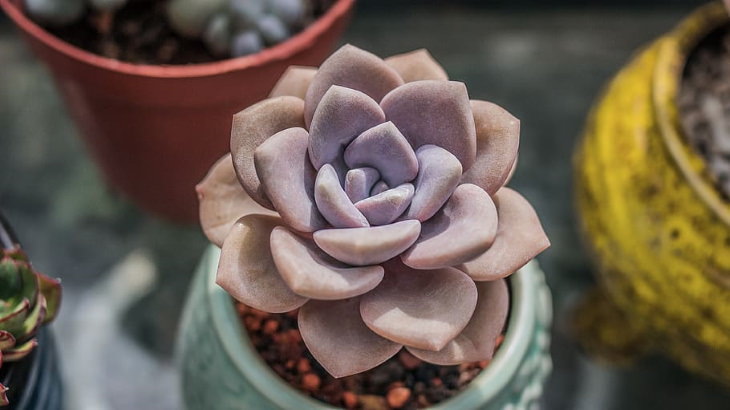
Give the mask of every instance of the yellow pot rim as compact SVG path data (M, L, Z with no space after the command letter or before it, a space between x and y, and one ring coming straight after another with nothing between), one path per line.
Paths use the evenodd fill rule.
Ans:
M708 173L704 161L689 144L679 120L677 99L682 77L688 57L700 41L721 25L728 22L730 18L722 2L718 1L702 6L684 20L671 32L660 41L653 81L653 103L661 135L670 154L688 183L700 198L726 225L730 226L730 203L723 198Z

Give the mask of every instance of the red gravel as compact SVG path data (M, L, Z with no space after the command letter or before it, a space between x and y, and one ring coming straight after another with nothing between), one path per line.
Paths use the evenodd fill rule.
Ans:
M388 409L413 409L429 407L454 396L467 386L490 362L485 361L452 366L439 366L423 362L404 350L378 367L363 373L339 379L332 378L313 358L303 342L297 326L297 311L281 314L269 314L237 303L238 312L252 342L266 363L283 379L295 388L312 397L335 406L340 406L350 409L379 410Z

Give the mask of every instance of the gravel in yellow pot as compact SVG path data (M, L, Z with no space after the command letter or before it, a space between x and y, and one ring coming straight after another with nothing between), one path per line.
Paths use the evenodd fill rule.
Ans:
M700 8L670 32L641 51L610 83L590 116L582 143L575 156L577 199L585 241L592 252L599 272L600 288L586 298L575 321L586 350L615 361L628 360L647 350L663 351L688 369L730 386L730 203L723 199L710 178L704 160L693 151L683 134L676 101L685 62L697 43L709 33L728 22L728 13L719 1Z

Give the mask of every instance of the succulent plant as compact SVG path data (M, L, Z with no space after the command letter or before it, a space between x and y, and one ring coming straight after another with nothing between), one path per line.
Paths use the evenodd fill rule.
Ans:
M257 52L266 47L281 43L304 26L311 9L305 0L168 0L166 10L167 18L176 32L183 36L202 39L211 53L220 56L242 56ZM62 26L76 22L82 17L87 7L103 13L112 13L125 5L129 0L25 0L26 8L30 16L41 23L53 26Z
M442 365L490 359L510 308L506 278L550 245L532 206L516 191L504 186L515 166L519 139L519 121L495 103L469 99L464 83L449 81L446 73L425 49L384 59L347 44L328 58L319 69L293 66L284 74L267 99L233 116L230 154L220 159L198 186L201 224L209 239L222 248L216 282L243 304L275 314L299 308L298 320L302 338L315 358L336 378L377 367L404 347L420 359Z
M5 363L17 361L27 356L37 346L36 333L40 326L53 320L60 304L61 292L60 282L50 278L34 270L25 254L19 246L15 245L0 251L0 367ZM9 404L6 394L7 388L0 383L0 407Z

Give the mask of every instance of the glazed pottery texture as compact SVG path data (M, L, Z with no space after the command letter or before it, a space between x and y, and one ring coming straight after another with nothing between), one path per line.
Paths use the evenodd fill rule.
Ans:
M691 148L682 135L676 101L685 61L695 45L710 32L729 21L727 12L719 2L701 8L670 32L643 50L612 81L590 116L584 138L575 158L577 181L577 200L586 241L593 253L600 275L601 288L581 310L577 323L588 349L614 359L626 359L647 349L665 352L687 368L730 386L730 204L722 199L712 183L703 161Z
M205 253L192 284L184 311L178 337L177 354L185 405L189 410L218 409L326 409L332 407L301 394L276 375L263 361L254 349L241 326L231 297L214 282L220 253L218 248L211 246ZM512 304L505 339L490 365L462 392L454 398L440 404L437 408L476 408L493 409L512 408L523 409L535 404L542 394L543 386L552 366L549 354L550 328L552 317L551 297L542 272L534 260L510 277Z
M322 16L303 31L284 42L249 56L202 64L175 66L136 65L102 57L73 46L54 36L27 18L18 5L20 0L0 0L0 6L21 30L30 48L47 66L89 150L109 183L143 209L176 221L197 222L197 200L194 190L195 184L202 179L211 164L229 149L230 127L233 114L266 97L283 72L291 65L317 66L327 57L346 26L355 0L339 0Z

